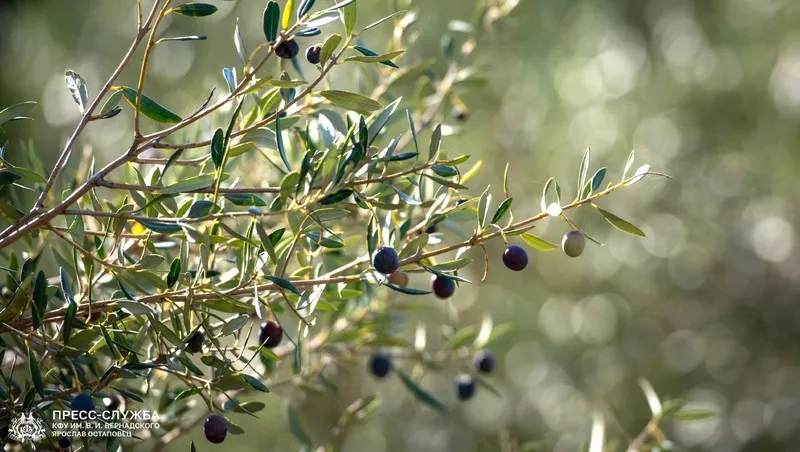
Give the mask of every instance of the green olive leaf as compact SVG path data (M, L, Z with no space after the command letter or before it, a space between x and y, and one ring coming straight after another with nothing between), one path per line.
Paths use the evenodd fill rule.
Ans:
M213 14L217 11L217 7L213 5L201 3L188 3L176 7L171 9L170 12L172 12L186 16L195 17L201 17L208 16Z
M163 123L177 123L181 122L182 118L161 105L158 102L143 94L141 96L141 113L153 120ZM123 94L130 104L135 108L137 96L137 90L129 87L122 87L121 89Z
M629 234L642 237L646 237L646 234L641 229L629 222L599 207L595 206L595 207L611 225L620 230Z
M263 28L264 34L268 42L275 42L277 38L281 19L280 15L280 7L277 2L270 0L265 7L263 15Z
M368 113L383 108L383 106L378 102L370 98L355 93L338 90L328 90L320 92L320 94L333 104L339 107L350 110L362 113Z

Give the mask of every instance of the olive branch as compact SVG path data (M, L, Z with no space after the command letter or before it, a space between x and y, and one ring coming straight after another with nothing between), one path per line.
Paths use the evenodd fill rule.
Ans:
M425 350L424 338L408 351L404 340L374 327L374 315L384 316L391 308L371 298L385 287L414 297L432 292L408 286L407 273L426 273L443 280L470 283L458 272L473 262L466 253L481 246L486 277L491 263L485 241L518 237L536 252L552 251L560 247L530 233L535 224L550 217L564 221L571 231L561 245L572 258L582 254L585 239L595 241L566 215L577 208L591 206L616 229L643 237L643 230L597 205L601 199L648 176L665 176L642 165L629 176L635 157L632 151L617 182L606 182L606 167L589 176L590 151L582 158L574 201L562 200L561 186L552 177L544 186L539 214L515 221L507 167L503 182L503 199L493 210L490 189L469 197L467 184L480 168L480 161L466 172L459 168L470 156L452 156L442 148L443 128L439 121L443 109L451 104L457 121L469 116L458 92L473 75L468 63L481 34L514 8L502 3L481 6L458 56L450 47L445 72L439 79L427 62L402 68L394 60L404 54L398 46L415 20L414 12L400 11L356 31L356 1L350 0L313 12L314 0L282 8L269 0L263 14L264 41L247 54L237 23L234 38L243 74L239 81L234 67L222 71L229 92L214 101L215 91L187 117L181 117L144 93L152 53L177 41L202 41L200 36L162 37L164 19L172 14L199 18L216 12L214 5L156 0L147 14L138 0L137 32L126 54L90 103L85 82L75 71L66 71L67 86L83 114L47 178L3 159L0 181L6 191L31 181L40 193L29 209L0 200L0 210L10 224L0 233L0 247L8 263L0 326L8 350L27 357L32 387L24 393L5 376L0 418L16 411L13 400L30 409L36 402L65 403L72 394L115 391L130 403L142 403L144 394L123 383L131 377L156 382L172 377L186 387L163 408L183 410L196 394L207 408L191 422L172 424L153 446L162 448L205 419L206 412L254 414L236 396L280 386L319 379L326 368L322 359L302 364L315 353L344 357L396 346L390 357L435 368L448 360L462 360L491 342L492 322L473 335L455 333L449 350L433 354ZM88 175L58 197L56 193L83 130L119 116L123 98L132 107L132 138L122 153L98 170L90 158ZM331 88L330 72L347 64L377 66L378 81L369 96ZM300 39L321 34L321 28L340 19L345 33L332 33L308 52L317 74L307 83L297 62ZM361 44L370 29L393 22L396 41L383 55ZM269 185L239 186L239 178L252 179L244 166L259 159L275 169ZM446 407L399 368L394 368L405 385L421 402L441 411ZM115 85L141 46L143 50L136 87ZM35 267L49 247L62 269L54 283ZM406 105L396 93L406 81L420 80L426 94ZM341 438L351 417L373 405L371 400L357 403L331 434L331 442ZM33 104L24 102L0 112L0 125L22 116ZM285 308L297 322L297 333L275 349L267 344L280 341L287 319ZM275 322L281 337L269 336L263 326L253 346L253 319ZM275 365L290 356L295 360L292 376L275 380ZM276 77L268 72L269 61L292 62L299 80L284 70ZM395 260L385 272L375 256L379 247L390 248ZM204 353L200 363L214 370L210 379L191 358L191 341ZM13 246L22 240L32 248L21 266ZM354 228L367 229L366 241L347 242ZM47 242L50 235L67 245L72 255ZM365 337L346 336L360 328L375 329ZM430 132L426 157L419 137ZM37 366L46 362L56 367L42 375ZM436 231L447 224L456 240ZM190 158L183 155L206 147L210 151ZM228 417L224 431L239 429ZM202 133L210 124L220 124L213 133ZM150 120L165 127L153 131ZM66 369L63 379L55 369Z

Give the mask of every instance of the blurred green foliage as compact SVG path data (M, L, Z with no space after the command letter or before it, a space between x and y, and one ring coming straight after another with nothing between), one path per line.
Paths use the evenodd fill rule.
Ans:
M501 375L493 380L502 398L485 391L447 417L419 407L396 380L378 385L365 375L361 358L340 364L329 376L338 392L297 391L289 396L310 435L324 434L353 400L377 390L385 397L379 419L350 431L344 446L345 451L490 451L511 438L541 442L541 450L574 451L588 440L593 410L606 412L607 435L632 439L650 418L649 408L636 380L645 376L659 394L687 400L689 407L714 410L715 418L693 423L673 422L664 426L668 437L689 450L794 450L800 441L800 356L794 346L800 339L800 255L796 228L800 207L797 179L800 163L800 3L790 0L523 0L508 20L483 46L480 55L486 87L463 100L471 115L464 124L443 116L452 134L447 145L483 160L485 169L472 185L478 187L501 179L505 161L510 161L510 189L531 201L514 203L518 217L539 212L538 194L549 175L570 181L584 149L591 146L594 164L609 167L610 177L617 177L630 150L676 180L647 179L636 195L625 193L603 202L621 216L635 219L649 237L639 241L608 227L593 211L572 218L607 246L589 245L580 260L557 253L535 253L525 277L510 273L494 260L487 281L462 291L452 304L399 324L410 338L418 321L427 324L432 342L440 329L477 324L488 311L497 323L512 322L515 331L495 346ZM49 168L79 115L63 83L64 69L76 69L95 90L115 66L133 35L135 2L39 0L4 3L0 8L0 106L37 99L36 121L21 123L8 132L9 156L22 151L21 140L35 136L36 150ZM198 93L213 85L224 91L221 69L238 61L231 34L238 16L246 44L260 43L262 1L214 1L221 11L203 22L172 18L165 35L205 34L208 41L173 43L169 51L155 53L148 90L167 106L200 105ZM441 38L451 19L469 20L474 1L432 0L416 4L419 38L407 53L417 59L442 58ZM231 438L231 446L243 450L292 450L298 446L286 430L285 410L277 397L265 397L276 416L240 422L248 434ZM124 150L125 129L90 126L81 144L103 163ZM359 22L367 23L392 11L392 1L359 0ZM425 376L423 383L437 393L450 394L451 374ZM536 229L537 234L556 242L567 227L553 220ZM345 87L369 81L333 76L332 84ZM118 84L134 85L137 73L126 71ZM388 40L389 27L374 31L375 43ZM492 243L489 255L499 257L502 244ZM201 442L199 429L187 437ZM482 269L475 263L471 274L478 277Z

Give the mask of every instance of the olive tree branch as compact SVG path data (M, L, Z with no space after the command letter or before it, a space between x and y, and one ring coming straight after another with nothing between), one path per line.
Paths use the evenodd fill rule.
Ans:
M135 137L138 138L141 136L140 129L141 103L143 92L144 82L151 54L155 45L155 36L158 30L158 26L167 13L169 5L172 0L166 0L154 23L151 29L149 38L145 48L137 84L137 91L134 112L134 129ZM156 0L154 6L155 9L161 0Z
M147 304L153 303L187 301L212 300L224 296L234 296L249 293L253 287L245 287L228 290L224 292L204 291L189 294L188 289L143 296L136 300ZM349 275L340 275L348 270L369 262L370 256L363 256L318 278L291 281L297 288L305 288L326 284L353 283L361 280L365 277L359 274ZM479 234L472 238L458 243L442 247L422 253L417 253L400 261L401 267L416 264L423 260L460 249L464 247L471 247L502 235L499 231ZM626 185L631 179L613 185L582 200L576 201L562 207L564 211L574 209L597 200ZM503 228L504 233L525 228L548 217L545 212L509 225ZM47 313L43 318L43 322L49 322L62 320L67 308L65 307ZM109 309L115 306L115 300L106 300L93 302L95 309ZM274 283L266 283L255 286L261 292L278 291L281 287ZM22 329L32 324L32 318L24 318L8 324L15 328ZM79 312L87 311L89 306L79 306ZM0 325L0 334L9 331Z
M5 247L15 242L34 230L44 226L53 218L64 212L67 208L76 202L91 189L96 186L112 171L122 165L131 161L144 151L152 148L163 138L215 110L231 100L233 96L228 96L226 100L185 120L175 126L147 136L136 135L129 149L122 155L108 164L80 186L69 196L58 205L45 211L34 211L29 217L24 217L1 233L0 234L0 249ZM272 121L301 99L311 93L313 89L324 77L347 47L345 46L337 55L331 58L331 62L308 88L281 109L262 121L232 134L232 136L240 135Z
M47 196L59 175L65 166L74 144L78 137L90 120L94 111L97 107L102 99L112 86L123 70L127 65L138 47L148 32L157 11L158 1L156 1L153 6L143 26L141 24L141 5L137 4L140 10L140 22L136 36L126 53L117 67L84 113L75 129L65 145L52 171L42 192L38 198L29 216L35 213L42 207ZM14 224L8 227L13 228Z

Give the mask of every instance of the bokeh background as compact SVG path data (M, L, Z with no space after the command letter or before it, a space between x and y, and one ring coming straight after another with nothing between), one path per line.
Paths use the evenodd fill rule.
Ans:
M397 380L378 384L363 375L362 361L341 365L336 378L338 393L316 394L295 390L265 399L276 414L262 413L262 419L236 418L248 432L225 445L243 450L297 450L280 407L292 402L310 435L323 435L350 401L376 390L385 397L380 416L348 433L345 451L502 451L509 440L540 441L541 450L574 451L588 440L593 411L605 412L608 435L627 442L646 424L650 412L636 380L646 377L661 396L686 399L689 407L714 410L713 420L666 423L665 433L685 450L732 451L797 451L800 440L800 256L796 225L800 209L800 4L792 0L521 0L515 10L480 44L477 61L488 84L464 98L472 114L467 122L455 125L445 113L443 120L461 131L445 139L445 147L484 160L484 170L471 186L499 185L506 161L511 162L510 183L517 218L537 212L542 185L552 174L570 191L583 149L591 147L593 168L606 165L617 179L630 149L636 149L638 161L675 177L670 181L653 177L600 202L606 208L644 228L649 238L640 240L611 229L595 212L581 211L572 218L607 246L591 246L579 260L558 253L536 254L524 276L507 272L495 262L486 282L460 291L452 312L438 305L406 323L410 339L418 319L429 323L431 348L436 346L438 328L477 324L489 312L496 323L511 322L515 331L493 346L501 362L493 381L503 397L481 390L477 399L445 417L418 406ZM32 136L39 154L49 168L79 116L64 85L63 70L76 69L96 91L124 53L135 27L134 1L27 0L0 2L0 106L36 99L35 121L16 124L7 134L10 156L23 148L18 144ZM155 53L148 92L169 107L200 104L209 86L223 87L220 68L238 63L231 37L236 17L251 48L260 41L262 1L213 1L221 10L210 18L173 20L166 35L207 34L208 41L176 44ZM409 48L405 62L440 56L440 39L451 19L469 20L474 0L417 1L419 39ZM121 151L128 141L126 128L90 126L82 142L103 162ZM359 0L359 23L366 24L393 11L395 1ZM450 373L426 375L422 383L452 404ZM537 227L537 234L557 242L567 225L552 220ZM331 82L350 85L353 73L341 69ZM387 38L391 27L381 27L370 36L376 45ZM120 81L133 85L136 71L126 71ZM493 243L489 253L499 256L503 244ZM170 446L170 450L188 450L186 441ZM188 436L204 446L200 430ZM477 264L469 273L478 280L482 270Z

